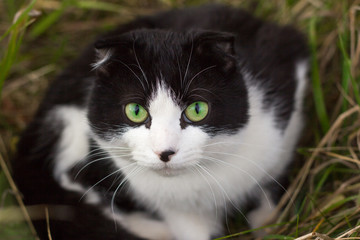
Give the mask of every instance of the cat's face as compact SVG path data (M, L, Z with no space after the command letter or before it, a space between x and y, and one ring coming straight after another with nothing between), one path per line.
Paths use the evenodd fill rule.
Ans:
M89 104L89 111L88 115L92 130L101 146L106 150L119 162L135 162L139 165L147 167L162 174L172 174L181 170L188 169L200 162L202 153L210 140L222 135L235 135L248 121L248 107L247 92L242 78L237 69L237 64L233 54L233 37L224 34L204 32L181 33L168 33L157 31L144 30L131 33L115 38L102 41L97 44L99 59L95 65L98 75Z

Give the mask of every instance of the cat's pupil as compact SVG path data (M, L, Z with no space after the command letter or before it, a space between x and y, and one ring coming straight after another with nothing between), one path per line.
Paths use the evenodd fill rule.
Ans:
M137 115L138 115L140 110L139 105L136 105L134 111L136 116Z
M199 114L200 110L199 104L197 103L196 102L195 109L196 113Z

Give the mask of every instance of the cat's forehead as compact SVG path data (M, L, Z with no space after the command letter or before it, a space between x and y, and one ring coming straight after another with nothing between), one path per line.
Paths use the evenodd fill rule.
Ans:
M132 39L134 46L141 46L155 51L161 49L166 49L181 50L179 47L190 44L194 41L194 35L190 32L182 32L184 33L170 31L154 30L138 30L130 33L130 38Z
M177 115L181 112L181 108L175 96L174 95L174 91L168 86L163 82L159 81L159 84L157 84L156 89L151 95L148 102L149 110L152 115L161 113L165 113L169 115Z
M148 104L149 100L158 90L159 83L164 88L169 90L172 99L180 105L184 105L199 100L207 102L220 94L218 92L234 78L235 66L231 48L229 46L233 39L228 34L209 32L176 32L156 30L138 30L117 37L100 42L97 46L105 54L99 55L100 59L94 66L99 70L100 85L105 85L117 90L121 98L128 98L130 94L141 98L141 103Z

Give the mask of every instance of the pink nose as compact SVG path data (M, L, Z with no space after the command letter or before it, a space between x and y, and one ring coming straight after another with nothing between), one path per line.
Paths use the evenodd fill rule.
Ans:
M171 150L166 150L168 151L164 151L159 154L158 154L161 161L166 162L170 161L171 157L175 154L175 152Z

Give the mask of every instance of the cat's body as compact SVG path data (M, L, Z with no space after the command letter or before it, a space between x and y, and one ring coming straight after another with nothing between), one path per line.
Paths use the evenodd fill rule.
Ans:
M186 10L177 10L136 20L114 31L96 44L97 53L91 48L69 67L51 86L39 110L20 141L18 155L14 162L16 180L27 204L49 204L51 232L55 239L152 239L205 240L223 233L225 220L230 211L237 212L246 198L258 200L257 208L247 216L251 226L259 226L265 221L273 206L269 184L278 184L276 179L289 163L302 126L301 112L307 72L307 50L302 36L292 28L280 27L255 19L245 12L221 6L208 6ZM44 221L35 221L42 238L46 238L46 226Z

